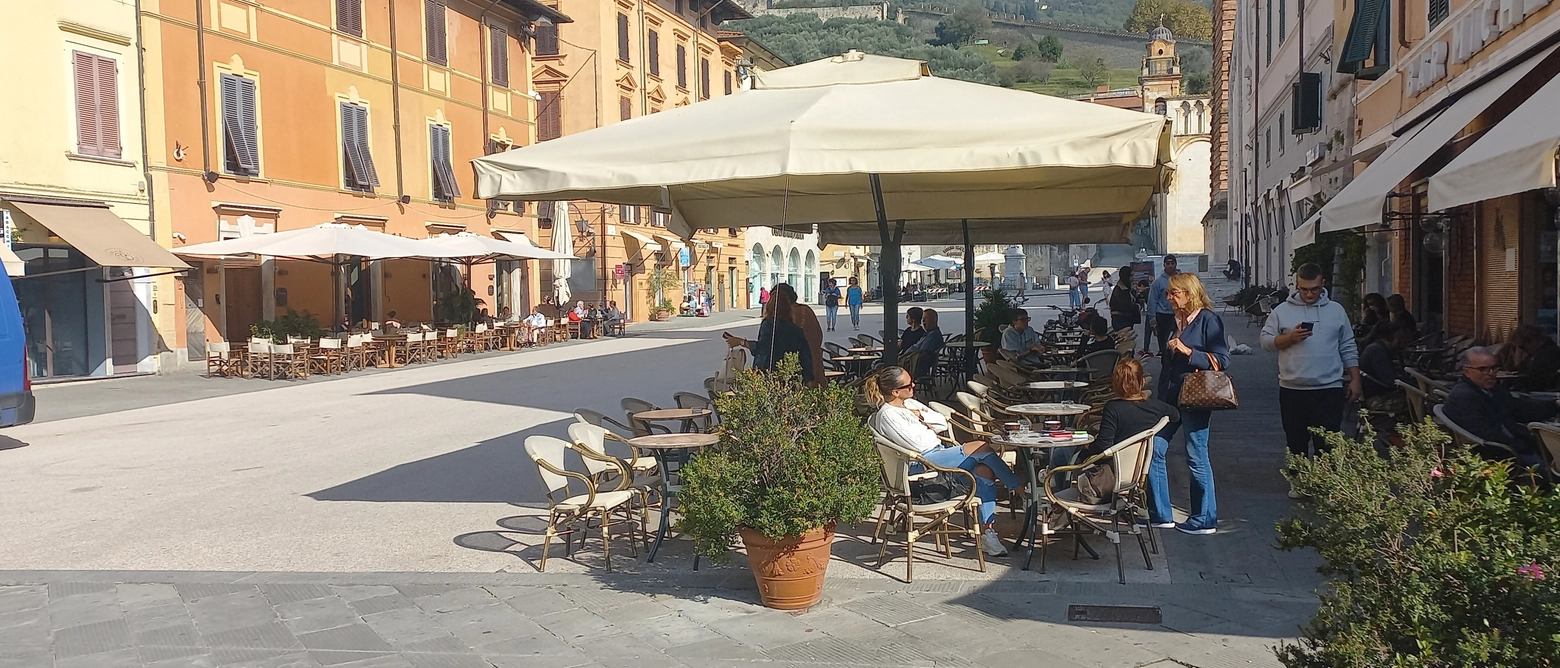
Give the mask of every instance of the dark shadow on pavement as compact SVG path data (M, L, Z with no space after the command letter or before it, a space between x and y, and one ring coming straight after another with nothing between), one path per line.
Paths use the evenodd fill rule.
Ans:
M28 446L30 444L7 436L0 435L0 451L14 449Z

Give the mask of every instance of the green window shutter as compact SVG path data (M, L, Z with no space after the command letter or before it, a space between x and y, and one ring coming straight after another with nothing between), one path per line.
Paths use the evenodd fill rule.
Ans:
M1351 74L1361 79L1375 79L1390 66L1392 45L1390 35L1391 29L1390 2L1386 0L1358 0L1342 52L1337 72ZM1366 61L1371 59L1373 53L1375 57L1374 63L1370 68L1365 67Z

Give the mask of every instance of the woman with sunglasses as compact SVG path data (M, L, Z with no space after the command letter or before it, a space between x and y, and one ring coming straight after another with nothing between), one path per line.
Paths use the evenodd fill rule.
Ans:
M981 549L989 556L1005 556L1007 551L994 529L995 512L997 495L994 480L1000 479L1009 490L1021 490L1023 485L1018 477L986 443L979 441L958 445L943 441L939 434L951 434L949 423L944 416L914 398L915 383L909 373L899 366L887 366L879 369L866 379L864 389L867 400L878 409L867 421L878 434L904 448L920 452L923 458L935 465L947 468L959 468L971 472L976 478L976 495L981 499L980 520L984 530L980 541ZM920 473L920 465L912 465L912 473Z
M1213 474L1209 457L1208 442L1211 411L1181 407L1180 394L1185 378L1194 371L1228 368L1229 351L1221 318L1212 310L1212 304L1197 276L1191 273L1178 273L1168 277L1166 296L1172 307L1176 332L1166 342L1166 355L1162 361L1159 389L1159 397L1170 405L1180 407L1180 421L1170 423L1163 435L1168 441L1184 426L1188 465L1191 475L1191 506L1188 519L1174 527L1186 534L1203 535L1216 533L1217 518Z

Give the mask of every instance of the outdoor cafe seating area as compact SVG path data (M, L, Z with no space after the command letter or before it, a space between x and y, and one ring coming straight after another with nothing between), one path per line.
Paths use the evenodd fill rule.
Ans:
M1078 449L1093 442L1105 401L1111 396L1111 370L1121 355L1130 355L1136 343L1130 331L1119 332L1119 349L1090 354L1076 365L1064 345L1081 332L1057 326L1044 332L1056 352L1040 367L1004 358L982 365L937 400L928 389L927 402L954 426L953 440L989 442L1027 483L1026 491L1007 490L1004 500L1011 521L1022 516L1017 534L1003 536L1012 546L1008 563L1029 570L1038 552L1039 571L1046 572L1048 544L1070 539L1074 559L1085 553L1100 560L1092 540L1112 543L1120 582L1126 579L1120 542L1136 539L1149 569L1159 548L1153 530L1135 521L1145 507L1147 461L1152 449L1152 432L1129 437L1090 462L1110 460L1122 474L1107 503L1084 502L1070 486L1070 474L1084 467ZM673 406L662 407L641 398L621 399L622 418L578 408L565 434L528 436L524 446L549 492L548 525L538 566L542 571L558 546L568 558L590 538L600 537L610 571L612 542L627 537L632 555L645 548L647 562L654 562L675 524L681 468L705 448L718 444L721 420L715 401L725 390L716 378L709 378L703 393L676 392ZM907 582L927 555L916 544L930 536L945 565L984 572L987 562L976 542L980 530L974 514L980 503L972 489L955 498L932 504L916 504L910 486L942 469L879 435L877 443L884 495L869 537L865 527L842 529L875 546L878 561L870 566L897 579L897 562L903 555ZM880 362L880 340L863 334L835 357L833 382L859 388L863 375ZM963 356L955 349L937 364L949 368L944 386L962 370ZM563 454L575 452L579 463L571 468ZM858 400L858 413L864 420L870 410Z

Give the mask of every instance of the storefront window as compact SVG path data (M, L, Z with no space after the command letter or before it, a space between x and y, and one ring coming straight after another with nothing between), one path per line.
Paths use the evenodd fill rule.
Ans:
M92 280L101 277L101 270L72 271L93 266L85 256L71 248L59 246L23 246L15 251L26 263L26 278L13 281L26 330L28 364L32 377L45 378L89 375L93 369L92 359L93 349L102 347L92 345L88 316L91 310L88 288L101 291L100 285ZM96 302L100 319L102 300L100 293Z

